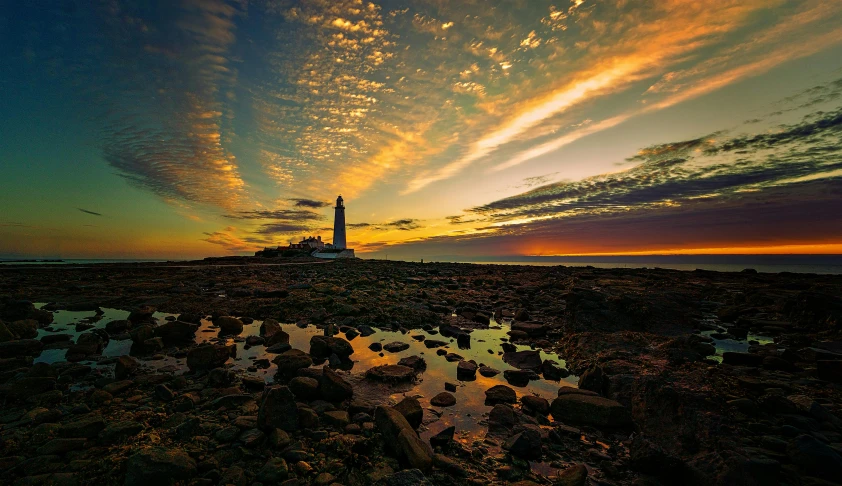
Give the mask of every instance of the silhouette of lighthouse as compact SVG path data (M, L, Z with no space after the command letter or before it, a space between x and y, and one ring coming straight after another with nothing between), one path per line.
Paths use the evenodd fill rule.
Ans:
M337 199L335 210L334 227L333 242L333 246L338 249L346 249L345 210L342 196L340 195Z

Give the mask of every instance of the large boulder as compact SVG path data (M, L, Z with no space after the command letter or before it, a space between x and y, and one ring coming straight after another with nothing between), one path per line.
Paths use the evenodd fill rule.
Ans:
M185 452L179 449L167 449L160 447L150 447L134 454L127 461L125 481L125 486L143 486L151 484L171 484L178 480L187 481L197 474L197 463Z
M184 343L191 342L195 336L195 332L199 329L199 325L191 323L175 320L177 321L169 321L155 328L154 329L154 335L162 338L165 342L172 343Z
M319 379L319 389L323 399L333 402L340 402L344 400L349 399L353 396L353 387L337 373L328 367L325 367L322 374Z
M6 358L26 356L38 356L41 352L43 345L41 341L33 339L20 339L6 342L0 342L0 357Z
M525 350L526 351L507 352L503 354L503 361L516 368L522 370L536 370L540 368L542 364L542 362L539 351Z
M277 367L277 377L290 377L295 376L299 369L310 367L313 363L311 357L306 353L297 349L291 349L276 356L273 360Z
M578 389L592 391L598 394L604 395L608 395L610 384L610 380L601 367L596 366L585 371L580 377L578 384Z
M33 319L26 319L7 323L6 325L9 331L19 339L35 339L38 334L38 322Z
M244 324L240 319L230 316L221 316L214 319L212 323L220 328L220 334L230 334L237 335L243 332Z
M367 370L365 375L367 379L389 383L395 383L412 381L416 378L417 374L416 370L407 366L399 365L378 365Z
M496 385L485 391L486 398L485 402L489 405L504 403L512 404L517 403L517 394L513 389L505 385Z
M203 345L190 350L187 355L187 365L189 369L194 371L201 370L207 370L223 366L229 358L236 355L236 347L233 345Z
M280 324L276 321L271 319L267 319L260 325L260 336L264 337L266 346L268 347L279 344L289 344L289 334L282 330Z
M623 427L631 424L631 413L619 402L598 396L571 393L561 395L552 402L551 409L552 416L555 420L567 423L584 424L600 427Z
M523 431L509 437L503 444L503 448L508 451L513 455L525 459L535 459L540 458L542 451L542 442L540 429L536 426L532 426L524 429Z
M316 335L311 338L310 345L310 355L316 358L328 358L332 353L343 359L347 359L354 351L352 345L343 338Z
M265 389L262 398L258 413L258 426L265 430L272 430L272 428L276 428L286 431L293 431L299 429L298 413L298 409L296 405L295 397L288 387L282 386L274 386Z
M413 429L417 429L421 425L423 418L423 410L419 402L416 398L406 397L404 399L393 407L395 409L402 414Z
M838 483L842 482L842 457L830 447L811 436L805 434L797 437L790 442L787 447L787 454L793 463L797 465L810 475Z
M400 461L406 465L426 472L431 469L434 455L428 444L421 440L402 414L393 408L385 406L378 406L375 411L374 419L377 430L383 437L385 443L393 447L387 447L387 450L393 451Z

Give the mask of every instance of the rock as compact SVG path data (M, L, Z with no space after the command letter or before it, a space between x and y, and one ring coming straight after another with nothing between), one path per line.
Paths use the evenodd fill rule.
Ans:
M38 334L38 321L31 319L27 319L25 320L20 320L12 322L6 324L8 331L15 335L17 339L35 339Z
M382 481L384 486L432 486L432 483L427 480L421 470L417 469L408 469L386 476Z
M171 484L177 480L189 480L197 474L197 463L186 453L179 449L167 449L160 447L149 447L129 457L126 464L125 486L142 486L152 484Z
M100 442L106 445L116 444L143 431L143 425L134 421L122 421L111 423L102 430L98 436Z
M546 416L550 411L550 406L549 402L545 399L541 397L530 395L526 395L521 398L521 402L523 406L539 414Z
M307 368L311 366L313 362L310 356L302 351L297 349L292 349L276 356L273 361L277 366L277 375L284 376L293 376L297 373L299 369Z
M85 438L59 438L51 440L40 447L36 449L36 453L43 456L58 455L73 451L79 451L83 449L87 441Z
M8 397L14 400L21 400L30 398L46 392L54 390L56 386L56 379L52 377L28 377L24 376L16 379L4 385L0 386L0 394L4 394Z
M723 352L722 359L723 364L738 366L757 367L761 366L763 362L763 356L756 354L737 352Z
M160 400L167 402L174 400L176 396L174 392L170 388L163 384L158 384L155 388L155 396Z
M175 320L177 321L169 321L159 326L154 329L154 335L162 338L165 342L172 343L185 343L192 342L195 336L195 332L200 328L198 324L191 323Z
M276 428L286 431L293 431L298 429L298 411L293 393L286 386L273 386L264 390L258 414L258 425L264 430L269 430L272 428Z
M377 342L369 344L369 348L370 350L376 352L380 352L382 349L382 344Z
M343 410L336 410L324 412L323 416L327 424L339 430L343 430L350 422L350 418L348 412Z
M505 403L512 404L517 403L517 396L515 391L510 387L503 385L496 385L485 391L486 398L485 403L488 405L492 405L500 403Z
M450 393L445 391L438 394L432 398L431 397L430 403L432 406L441 407L447 407L452 406L456 404L456 398Z
M500 371L486 366L480 366L478 372L479 370L480 376L481 375L485 377L491 377L495 376L500 373Z
M353 396L353 389L351 385L337 373L329 368L325 367L319 381L319 390L323 399L334 402L340 402L349 399Z
M426 347L431 349L440 347L448 345L446 341L436 340L427 339L424 343Z
M85 438L87 439L96 438L102 430L107 426L104 417L98 415L90 415L62 425L59 432L62 437L71 438Z
M546 380L558 381L569 376L570 372L564 368L560 367L560 365L554 361L550 360L544 360L541 366L541 372Z
M406 366L398 365L379 365L368 370L365 375L367 379L371 379L377 381L381 381L389 383L394 383L410 381L414 380L416 376L416 371L413 369Z
M260 446L264 442L265 438L265 434L258 429L246 429L239 435L238 440L247 448L254 448Z
M539 377L535 371L529 370L506 370L502 373L505 379L511 385L519 387L524 387L528 385L529 381L538 379Z
M220 328L220 334L237 335L243 332L244 326L243 322L239 319L231 316L221 316L213 319L213 324Z
M136 359L127 355L119 356L115 363L115 379L122 380L134 374L140 365Z
M274 457L269 459L261 468L257 473L256 479L261 482L269 484L275 484L285 480L288 476L289 472L286 461L282 458L278 457Z
M453 439L455 432L455 426L451 426L444 429L440 432L429 438L430 442L433 447L444 447L454 440Z
M0 319L0 343L11 341L19 338L10 331L4 322Z
M842 482L842 457L830 447L811 436L805 434L797 437L790 442L787 447L787 454L793 463L797 465L811 476L819 477L834 482Z
M261 325L260 330L260 334L265 340L264 344L268 347L274 346L280 344L289 344L289 334L282 330L280 325L278 322L271 319L266 319Z
M291 345L287 343L278 343L266 347L265 352L272 354L279 354L283 353L292 349Z
M114 396L118 395L134 387L135 383L131 380L122 380L109 383L103 386L102 390Z
M288 386L298 400L309 401L319 397L319 381L313 378L299 376L294 378L289 382Z
M323 336L316 335L312 337L310 341L310 355L316 358L328 358L332 353L343 359L347 359L354 352L353 348L349 342L343 338Z
M216 368L209 371L208 376L208 385L214 388L222 388L231 386L236 376L234 372L228 369L220 368Z
M398 342L392 342L382 346L383 350L395 353L403 351L410 347L408 343Z
M541 368L541 355L540 351L514 351L516 352L503 353L503 361L512 366L520 370L536 370Z
M424 470L429 470L433 461L433 454L428 445L421 441L403 415L392 407L378 406L375 410L374 420L377 430L381 433L386 444L395 445L393 449L386 449L395 452L399 459L412 467Z
M226 363L229 358L236 355L236 347L233 345L203 345L190 350L187 355L187 365L189 369L194 371L201 370L207 370L222 366Z
M604 396L608 394L610 384L610 380L605 374L602 368L598 366L596 366L584 372L580 377L578 384L578 389L591 391Z
M43 345L41 341L33 339L20 339L6 342L0 342L0 357L5 358L27 356L38 356L41 352Z
M402 366L406 366L413 369L418 372L425 370L427 366L426 362L423 357L413 356L405 357L399 360L397 364Z
M457 379L464 381L472 381L476 379L476 373L478 368L477 364L470 361L466 361L462 360L457 365Z
M417 429L421 425L423 418L423 410L417 398L407 397L393 407L396 410L401 413L413 429Z
M503 448L508 451L513 455L525 459L535 459L540 458L542 451L541 431L535 426L527 428L521 432L510 437L503 443Z
M148 305L144 305L137 308L131 311L127 319L133 323L145 322L149 322L153 320L154 313L156 312L156 308Z
M582 464L577 464L557 472L556 476L553 478L554 482L553 481L554 486L585 486L587 482L588 471L586 466Z
M552 403L551 408L553 419L567 423L586 424L601 427L623 427L631 424L631 414L623 405L615 401L601 397L578 394L564 394L555 399Z

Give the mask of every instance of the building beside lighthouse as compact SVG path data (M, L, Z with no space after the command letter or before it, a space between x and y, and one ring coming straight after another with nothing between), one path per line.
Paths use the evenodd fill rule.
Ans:
M298 243L291 243L286 247L268 248L255 252L255 256L262 257L272 257L289 256L304 255L308 253L313 257L326 259L355 258L354 249L347 249L346 236L345 209L344 201L341 195L337 198L334 215L333 244L327 244L323 242L321 236L310 236L303 239Z

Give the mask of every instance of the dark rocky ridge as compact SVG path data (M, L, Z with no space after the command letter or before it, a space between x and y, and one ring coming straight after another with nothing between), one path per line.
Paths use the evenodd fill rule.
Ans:
M490 484L587 484L817 484L842 482L840 387L842 380L842 276L500 266L348 261L323 264L278 266L140 265L0 268L0 392L4 401L0 422L0 470L8 481L23 484L144 484L177 480L195 484L350 484ZM489 315L512 320L511 341L557 351L580 377L580 390L561 388L559 398L546 403L498 390L499 401L488 405L488 438L467 443L454 440L461 431L444 429L427 442L419 438L418 408L406 402L393 412L360 403L344 373L294 366L271 387L225 371L211 353L195 371L178 376L138 366L128 357L116 361L111 371L72 362L50 365L30 361L44 348L68 347L83 363L98 356L109 337L123 332L150 352L188 359L199 348L183 340L191 325L150 326L150 308L181 314L176 322L194 323L203 316L302 322L366 333L371 329L430 329L463 345L471 345L468 330L488 322ZM52 314L28 305L26 301L52 302L45 309L134 308L126 322L72 343L63 338L32 339L32 330L50 325ZM347 348L340 342L319 340L316 355L341 371ZM746 350L724 355L724 365L710 357L719 342L742 342ZM556 369L529 356L516 356L524 374ZM746 344L746 337L773 336L774 344ZM223 318L226 329L235 333L240 324ZM527 459L545 464L530 471ZM264 341L278 331L267 325Z

